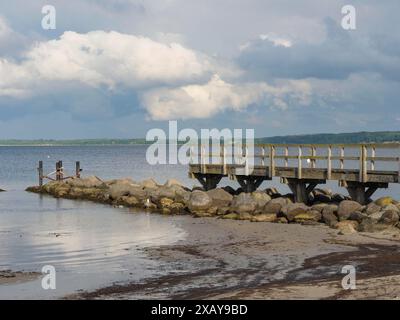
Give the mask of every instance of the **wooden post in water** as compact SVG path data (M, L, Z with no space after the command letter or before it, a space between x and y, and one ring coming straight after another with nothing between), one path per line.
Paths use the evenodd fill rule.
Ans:
M60 161L56 162L56 181L57 181L61 180L59 178L59 162Z
M59 161L59 181L62 181L63 179L63 165L62 161Z
M43 161L39 161L38 169L39 185L41 188L43 185Z
M80 166L80 161L76 161L76 178L80 178L81 169Z

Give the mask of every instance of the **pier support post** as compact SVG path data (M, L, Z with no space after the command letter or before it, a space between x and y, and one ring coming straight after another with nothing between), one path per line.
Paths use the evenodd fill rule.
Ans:
M211 190L217 188L218 183L220 182L223 176L224 175L214 174L210 174L194 173L194 177L200 182L202 186L206 191Z
M309 196L310 194L318 184L325 184L326 182L325 180L305 179L287 178L285 180L293 194L294 194L295 202L299 202L308 203L309 201Z
M256 191L257 189L266 178L265 177L251 176L246 176L238 175L240 176L236 176L236 179L245 193L250 193Z
M75 172L76 178L80 178L81 171L82 171L80 167L80 162L78 161L76 161L76 174Z
M369 200L375 191L379 188L388 188L388 183L383 183L365 182L367 183L360 182L349 181L345 182L341 182L346 188L352 200L360 203L361 204L366 204Z
M58 161L57 163L56 161L56 181L62 181L63 179L63 174L62 161Z
M39 161L38 169L39 185L41 188L43 185L43 161Z

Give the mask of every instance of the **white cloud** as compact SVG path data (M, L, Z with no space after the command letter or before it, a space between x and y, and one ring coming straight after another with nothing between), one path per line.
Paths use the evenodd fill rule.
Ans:
M288 48L292 46L292 42L291 40L277 35L273 33L270 33L266 34L262 34L258 37L262 40L265 41L269 41L273 43L275 47L276 46L282 46Z
M62 81L76 82L95 87L104 85L113 90L118 85L134 88L141 88L152 85L169 84L178 84L195 81L209 75L213 66L211 59L200 53L189 49L177 43L160 43L145 37L123 34L116 32L93 31L86 34L81 34L74 32L65 32L60 39L36 43L24 56L23 62L17 63L4 59L0 60L0 95L14 95L19 96L22 91L25 95L29 87L39 88L53 82Z
M216 114L226 110L241 111L252 105L258 105L263 104L272 108L287 109L289 104L294 103L302 105L306 105L310 103L311 87L306 81L290 81L280 86L271 86L263 82L255 83L230 84L222 80L218 75L214 75L208 83L201 85L190 85L172 89L164 88L152 90L144 94L143 99L143 103L148 112L151 119L156 120L206 118L212 117Z

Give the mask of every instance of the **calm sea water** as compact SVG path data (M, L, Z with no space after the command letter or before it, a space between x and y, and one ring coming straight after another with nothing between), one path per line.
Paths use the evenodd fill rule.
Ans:
M83 147L0 147L0 188L8 190L0 194L0 270L8 269L40 272L42 267L47 264L53 265L57 271L57 290L46 291L41 288L40 279L33 282L9 285L0 285L0 298L54 298L83 289L93 289L110 284L115 281L137 280L160 273L159 264L144 255L142 249L149 246L158 246L184 240L187 234L180 226L179 219L190 219L186 217L173 218L132 212L127 209L116 209L109 206L85 202L57 199L24 192L25 187L37 184L37 173L36 168L39 160L43 160L46 173L54 171L55 161L62 160L67 173L73 174L75 167L75 161L79 160L83 169L83 176L96 175L103 179L130 177L137 180L153 177L160 183L164 183L168 178L175 178L190 187L197 183L187 177L187 167L179 165L149 166L145 159L146 146L87 146ZM398 198L400 187L394 184L390 189L379 191L376 196L388 194ZM283 193L288 192L288 188L276 180L263 183L262 187L275 186ZM331 181L327 186L333 190L345 193L344 189L337 187L337 183ZM238 187L237 183L224 179L223 183Z

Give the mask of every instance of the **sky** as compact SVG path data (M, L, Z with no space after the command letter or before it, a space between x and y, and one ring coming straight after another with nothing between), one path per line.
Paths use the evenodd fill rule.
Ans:
M168 120L178 120L178 129L191 128L196 130L212 128L255 129L256 137L296 134L399 130L400 118L400 20L398 16L400 5L399 0L356 0L352 1L288 0L58 0L0 0L0 139L142 138L151 128L168 128ZM347 30L342 27L342 6L351 4L356 10L356 30ZM47 31L42 26L42 7L51 4L56 10L56 29Z

